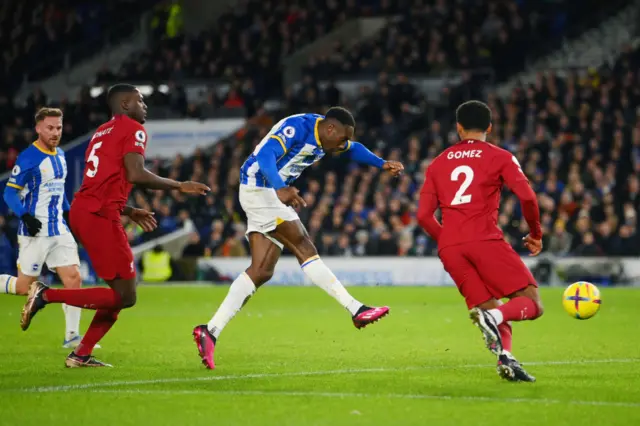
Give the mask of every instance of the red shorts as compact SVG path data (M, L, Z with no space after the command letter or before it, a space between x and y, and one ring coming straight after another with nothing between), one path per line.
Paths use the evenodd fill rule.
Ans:
M115 279L130 279L136 276L133 254L130 247L126 233L120 221L105 217L89 212L82 207L73 204L70 211L70 225L74 235L84 247L87 252L97 276L107 281Z
M446 270L454 280L460 292L464 297L469 308L477 306L493 298L500 299L510 295L531 285L537 286L536 282L531 273L518 255L505 240L487 240L446 247L439 252L439 256Z

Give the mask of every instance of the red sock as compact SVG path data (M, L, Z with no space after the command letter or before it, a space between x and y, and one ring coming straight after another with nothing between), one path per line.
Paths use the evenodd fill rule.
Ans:
M516 321L531 320L537 318L538 314L538 306L536 302L530 298L520 296L522 297L516 297L497 308L503 315L503 322L512 321Z
M45 299L50 303L65 303L69 305L87 309L108 309L113 310L121 308L121 299L118 293L110 288L97 287L95 288L69 289L49 289L44 292Z
M503 349L511 353L512 345L512 327L506 322L499 324L498 328L501 337Z
M119 310L112 310L98 309L95 314L93 319L80 344L74 351L77 356L87 356L91 354L95 346L104 336L110 329L116 321L118 317Z

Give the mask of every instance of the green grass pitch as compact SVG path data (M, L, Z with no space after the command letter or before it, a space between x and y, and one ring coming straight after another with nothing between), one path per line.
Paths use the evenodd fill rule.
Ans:
M64 369L63 362L67 352L60 347L63 334L63 314L59 306L49 306L35 318L28 333L19 330L19 315L23 297L0 296L0 424L4 426L27 426L88 425L92 426L139 425L167 426L203 424L212 425L451 425L640 425L640 328L637 321L640 303L640 289L602 289L603 303L600 314L586 322L572 319L561 308L561 289L542 289L547 312L539 321L514 324L514 353L539 380L534 384L502 382L495 373L495 360L483 346L480 333L469 323L463 300L454 288L351 288L353 294L366 303L391 305L391 316L358 332L353 326L347 313L318 288L263 287L222 333L217 352L218 369L209 372L201 365L191 338L192 326L207 321L226 293L227 287L199 286L141 287L137 306L124 312L95 355L116 367L112 369ZM83 327L87 327L92 313L83 312Z

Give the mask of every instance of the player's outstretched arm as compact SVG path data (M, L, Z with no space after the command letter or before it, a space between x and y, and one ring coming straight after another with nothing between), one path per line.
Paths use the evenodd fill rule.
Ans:
M442 229L442 226L434 215L439 205L438 200L433 181L428 170L427 171L424 184L421 191L420 196L417 214L417 220L420 226L437 242L438 242Z
M180 182L170 179L160 177L147 170L144 165L144 158L141 154L130 152L125 155L124 160L127 181L133 184L143 186L150 189L169 190L177 189L183 193L205 195L211 189L203 184L195 182Z
M394 176L398 176L403 172L404 167L400 162L392 161L386 161L376 155L359 142L349 141L345 150L350 155L350 159L360 164L372 166L389 171Z

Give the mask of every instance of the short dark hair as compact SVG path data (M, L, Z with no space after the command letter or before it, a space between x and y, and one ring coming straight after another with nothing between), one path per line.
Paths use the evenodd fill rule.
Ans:
M342 124L346 126L350 126L355 128L355 120L352 114L346 108L340 107L332 107L327 110L325 117L327 119L334 119Z
M57 108L43 107L38 110L35 115L35 122L38 123L44 120L45 118L50 117L63 117L63 113L61 109Z
M490 108L484 102L473 100L461 104L456 110L456 121L466 130L487 131L491 123L491 116L492 116Z
M107 101L110 107L111 107L113 99L114 99L115 95L123 93L131 93L136 91L137 87L133 85L121 83L122 84L116 84L112 86L108 89L107 96Z

